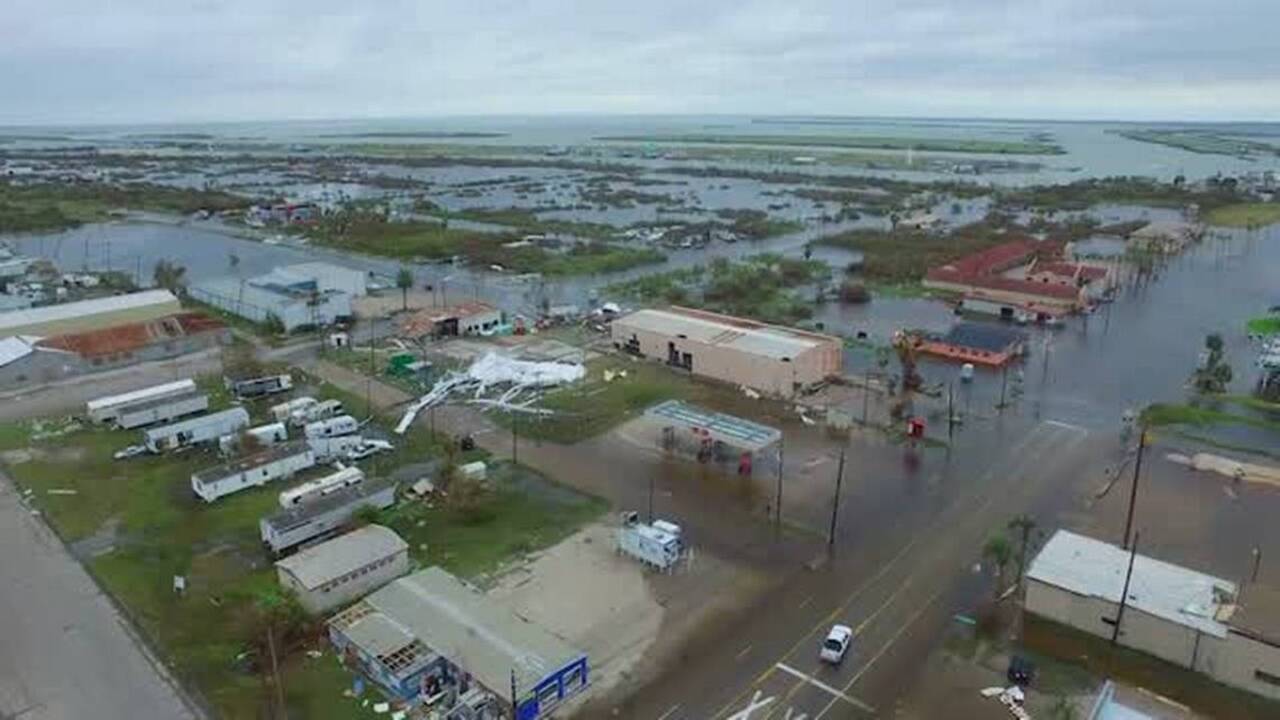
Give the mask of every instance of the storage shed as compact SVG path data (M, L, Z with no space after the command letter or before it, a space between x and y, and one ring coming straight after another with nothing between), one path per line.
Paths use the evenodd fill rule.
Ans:
M295 592L302 606L314 615L357 599L409 571L408 545L393 530L379 525L369 525L311 547L276 563L277 575L281 587Z

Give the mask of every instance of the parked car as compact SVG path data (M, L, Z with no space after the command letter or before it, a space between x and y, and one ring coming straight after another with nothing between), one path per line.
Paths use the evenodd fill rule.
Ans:
M833 664L838 664L842 662L847 652L853 637L853 630L848 626L837 624L832 627L822 644L819 656L820 660Z
M1012 655L1007 671L1007 678L1010 683L1016 686L1025 688L1031 685L1034 679L1035 673L1035 667L1033 662L1026 658L1018 655Z

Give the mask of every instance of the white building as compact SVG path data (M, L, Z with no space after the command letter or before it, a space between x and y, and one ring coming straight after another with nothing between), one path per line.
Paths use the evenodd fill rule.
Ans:
M238 460L194 473L191 477L191 486L194 493L208 504L220 498L249 488L262 486L278 479L289 477L298 472L314 466L315 458L308 445L299 441L273 446Z
M15 335L47 336L77 332L151 320L181 312L181 307L177 298L168 290L152 290L141 292L5 312L0 315L0 337Z
M340 291L355 297L367 296L367 274L363 271L325 262L306 262L287 266L277 269L274 274L296 277L315 281L321 291Z
M358 599L409 571L408 545L391 529L378 525L369 525L311 547L276 563L278 581L282 587L294 591L303 607L314 615Z
M1133 567L1123 612L1119 609L1132 554L1119 547L1060 529L1033 560L1028 572L1025 611L1109 640L1119 622L1118 643L1209 676L1222 683L1280 700L1280 592L1252 585L1240 597L1236 583L1138 554L1132 556Z
M256 322L263 322L273 315L281 320L287 332L302 327L330 325L352 315L352 295L340 290L323 290L315 280L293 276L277 271L269 274L249 279L226 277L207 280L193 284L188 290L189 295L196 300Z

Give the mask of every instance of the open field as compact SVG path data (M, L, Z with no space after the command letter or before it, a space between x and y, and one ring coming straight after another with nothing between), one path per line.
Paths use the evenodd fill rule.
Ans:
M713 145L746 145L766 147L798 147L864 148L871 149L1000 154L1045 155L1061 154L1063 150L1056 144L1040 142L928 138L824 135L725 135L705 134L657 135L630 135L597 137L596 140L616 142L704 144Z
M47 184L17 185L0 181L0 233L60 230L107 218L109 211L118 209L143 210L188 214L200 210L218 211L246 207L251 203L249 199L223 192L181 189L151 184L108 185L104 184Z
M1248 228L1269 225L1280 223L1280 203L1251 202L1230 204L1212 209L1206 215L1207 224L1219 226Z
M1273 335L1280 334L1280 314L1269 315L1256 317L1248 320L1246 325L1248 332L1260 335Z
M110 455L136 439L137 432L81 427L61 421L0 425L0 456L14 480L85 563L102 587L122 604L176 674L223 718L258 718L269 696L252 651L260 629L254 607L275 585L275 573L258 537L258 518L275 510L281 484L245 491L206 505L190 493L190 473L221 461L212 451L200 450L115 461ZM604 511L603 502L550 484L530 471L499 466L485 490L466 494L466 504L402 505L385 518L408 539L416 564L438 564L466 576L493 569L513 554L533 551L557 541ZM300 651L318 644L309 632L286 643L285 700L294 715L321 720L373 716L340 693L351 681L329 653L312 659ZM404 466L447 455L428 433L416 432L397 440L398 450L367 461L366 472L382 477ZM320 385L319 396L338 397L358 414L359 400ZM188 590L180 596L172 591L172 577L185 576ZM271 401L253 404L251 414L260 419ZM215 397L216 405L225 405L226 397Z
M800 296L800 290L807 286L822 285L829 279L830 271L826 264L816 261L805 261L762 253L736 262L719 257L707 265L654 274L609 286L607 292L645 303L680 304L758 319L767 322L787 324L808 318L812 314L814 301Z
M1142 129L1114 131L1120 136L1134 141L1164 145L1195 153L1248 157L1256 155L1280 155L1280 147L1266 143L1228 136L1213 132L1201 130L1171 130Z
M364 253L408 260L441 259L460 256L477 265L486 266L496 265L514 272L564 276L618 271L664 260L664 255L651 249L630 248L608 243L596 242L577 244L561 254L534 246L506 248L503 244L519 238L451 228L436 223L422 222L390 223L380 216L358 212L349 212L325 219L322 223L303 231L322 245Z

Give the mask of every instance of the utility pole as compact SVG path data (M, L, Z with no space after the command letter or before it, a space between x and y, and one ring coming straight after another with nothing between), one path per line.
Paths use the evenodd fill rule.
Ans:
M839 462L830 525L828 544L829 549L834 546L838 515L839 504L845 461L845 449L842 447Z
M517 439L518 433L519 412L512 412L512 460L513 464L518 464L518 443Z
M275 644L274 631L274 624L269 624L267 631L270 656L272 667L272 677L276 692L276 712L280 718L286 717L284 697L283 684L280 674Z
M948 386L948 438L953 440L954 420L953 382L954 381L949 381Z
M1256 583L1260 567L1262 552L1259 546L1255 546L1252 550L1253 566L1250 580L1251 584Z
M870 389L869 386L870 369L864 371L863 404L862 421L865 428L868 422L868 406Z
M784 445L781 439L779 443L778 463L775 509L775 528L780 528L781 519L782 497L783 468L784 464Z
M1124 548L1128 548L1134 514L1142 461L1146 443L1146 428L1142 427L1140 433L1140 438L1135 462L1133 479L1124 533Z
M1000 402L998 406L1002 414L1005 405L1006 397L1007 381L1008 365L1004 364L1002 371L1002 378Z
M1137 551L1138 539L1138 533L1134 533L1134 545L1131 551L1125 581L1118 611L1113 629L1111 642L1114 646L1117 642L1123 616L1127 603L1128 592Z
M375 347L376 331L376 318L370 318L370 332L369 345L370 349L369 360L369 375L367 384L366 399L366 410L371 418L373 414L373 408L371 396L372 392L372 383L376 373Z

